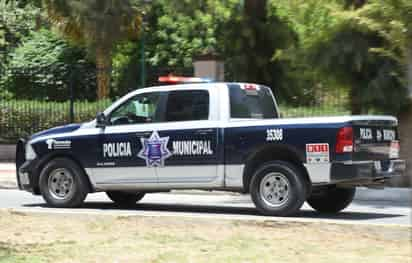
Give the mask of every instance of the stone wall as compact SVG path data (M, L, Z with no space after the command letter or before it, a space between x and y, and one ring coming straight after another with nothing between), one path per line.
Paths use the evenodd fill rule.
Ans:
M195 77L206 78L208 78L215 81L224 81L225 72L224 61L215 56L211 55L202 55L204 56L200 56L193 58L194 73Z

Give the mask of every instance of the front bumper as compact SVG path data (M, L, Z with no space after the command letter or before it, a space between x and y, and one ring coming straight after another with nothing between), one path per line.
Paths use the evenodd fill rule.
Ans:
M29 161L25 160L25 153L26 139L20 139L16 146L16 175L18 187L21 190L25 190L36 194L36 190L34 180L34 175L36 170L36 166L37 160L33 160Z
M17 178L18 186L20 190L24 190L35 193L34 188L35 190L33 177L34 175L34 167L35 165L33 161L26 161L21 166L17 168L16 173L17 171Z
M405 160L395 159L397 160L377 161L368 161L332 163L330 171L330 180L335 183L340 182L345 182L349 181L358 182L364 182L365 184L372 183L379 181L384 182L385 179L389 179L396 176L402 176L406 169L406 164Z

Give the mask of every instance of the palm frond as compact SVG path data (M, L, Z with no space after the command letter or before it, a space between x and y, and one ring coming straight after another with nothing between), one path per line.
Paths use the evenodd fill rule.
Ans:
M84 1L74 0L43 0L47 11L49 21L61 32L70 39L76 42L86 43L89 47L98 45L110 48L118 42L126 39L135 38L138 36L142 21L135 1L125 0L88 0Z

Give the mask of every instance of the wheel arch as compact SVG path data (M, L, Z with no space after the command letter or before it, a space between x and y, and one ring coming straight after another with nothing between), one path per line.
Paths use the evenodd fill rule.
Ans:
M94 189L91 183L90 178L79 159L74 156L73 154L69 153L65 153L61 152L63 153L54 153L47 155L40 159L37 165L36 166L35 172L32 178L34 180L33 187L34 194L40 194L39 184L40 174L44 167L51 161L58 158L64 158L69 159L78 165L83 172L86 177L88 184L88 189L90 193L94 192Z
M287 145L269 145L261 148L249 155L245 162L245 167L243 173L243 193L249 193L249 188L253 174L259 166L270 161L284 161L290 163L294 165L300 170L302 175L307 183L308 189L312 188L311 187L311 181L307 170L303 164L304 162L304 155L299 152L295 147Z

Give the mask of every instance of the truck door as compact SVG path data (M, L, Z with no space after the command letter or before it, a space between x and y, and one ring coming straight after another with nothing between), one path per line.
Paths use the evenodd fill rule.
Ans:
M93 171L94 182L102 187L110 187L116 185L124 185L144 187L147 186L153 186L157 184L157 177L154 167L147 165L146 161L138 156L142 149L141 141L151 135L157 122L161 121L162 112L161 105L162 96L167 94L164 92L149 92L137 95L128 100L112 111L108 117L110 123L102 130L99 136L99 152L98 161Z
M165 123L158 129L159 137L168 140L168 148L170 155L163 164L156 167L159 184L162 187L182 187L219 186L223 184L223 179L218 172L219 159L218 122L210 120L209 116L210 108L210 99L208 90L183 90L169 91L165 111Z

